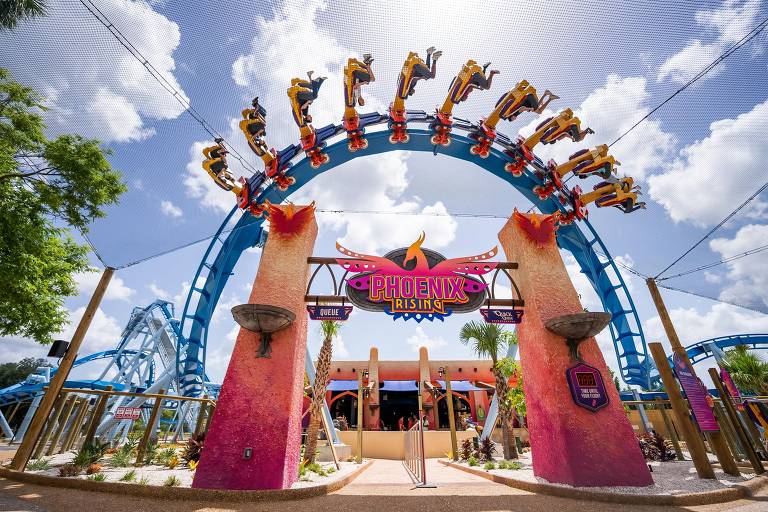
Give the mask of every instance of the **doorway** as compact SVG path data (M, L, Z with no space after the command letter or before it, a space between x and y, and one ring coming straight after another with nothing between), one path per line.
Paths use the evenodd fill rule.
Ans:
M407 392L382 392L380 400L381 405L380 418L383 425L386 430L395 431L399 430L398 422L400 418L403 418L404 429L408 428L408 417L418 418L418 394L415 390Z

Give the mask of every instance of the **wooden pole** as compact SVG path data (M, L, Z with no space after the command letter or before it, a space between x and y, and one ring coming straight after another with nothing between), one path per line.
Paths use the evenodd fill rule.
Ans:
M358 369L358 385L357 408L357 456L356 460L358 464L362 462L363 436L363 371Z
M108 394L102 394L99 398L93 410L83 442L82 446L92 443L95 437L96 432L106 408L110 395ZM112 391L112 386L107 386L106 391Z
M672 347L673 353L686 362L691 373L696 377L696 372L685 350L680 341L657 286L656 281L652 278L647 278L646 282L668 338ZM736 476L740 474L736 463L733 456L728 448L726 441L720 431L713 431L705 433L709 439L711 445L724 471L729 474Z
M65 383L82 343L114 272L114 268L106 267L73 336L68 349L48 387L47 391L43 397L28 428L23 440L10 465L11 469L22 471L26 468L35 446L39 439L44 425L52 410L55 401Z
M737 438L728 416L725 412L723 406L716 401L713 404L713 408L718 422L722 430L731 452L738 463L743 460L742 453L742 449Z
M137 448L137 452L136 465L141 465L145 455L147 447L151 439L164 398L156 398L147 424L142 438ZM159 390L160 395L164 394L165 390L163 389Z
M17 402L11 412L6 421L10 424L14 418L22 402Z
M215 411L216 406L213 402L208 405L208 412L205 423L204 432L206 432L207 433Z
M46 424L38 443L32 455L33 460L41 457L49 438L55 427L61 415L67 400L67 393L62 393L54 404L53 413Z
M687 403L683 398L677 383L668 362L664 349L660 343L649 343L648 345L655 362L671 404L675 418L692 459L699 478L715 479L714 471L707 457L703 442L696 428L692 423L689 417L689 411Z
M454 412L453 396L452 391L450 374L447 368L445 370L446 396L448 408L449 424L450 430L452 457L454 461L458 461L458 449L456 427Z
M206 413L207 405L205 402L201 402L199 406L198 414L194 432L195 437L200 433ZM207 395L204 395L204 398L207 398Z
M78 408L76 412L75 418L60 449L59 453L63 453L66 451L70 450L82 428L84 419L88 408L88 398L82 398L79 402Z
M664 423L666 428L669 433L672 443L676 453L677 459L681 461L685 460L680 446L678 437L673 424L670 418L668 417L666 409L666 404L660 403L658 406ZM658 398L655 400L661 402L661 399Z
M58 424L56 427L48 448L46 452L46 456L51 456L53 453L60 438L70 419L77 400L77 396L72 396L68 398L67 403L61 416Z
M736 409L727 390L723 385L719 375L716 369L710 367L709 373L723 403L726 413L731 419L736 434L745 450L748 457L753 468L757 474L763 474L765 470L747 434L739 421Z

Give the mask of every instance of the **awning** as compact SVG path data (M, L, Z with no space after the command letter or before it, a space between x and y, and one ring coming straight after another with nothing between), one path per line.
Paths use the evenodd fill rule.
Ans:
M417 392L418 388L414 380L385 380L383 385L379 391L400 392Z
M352 390L356 391L358 388L357 380L331 380L326 389L328 391L348 391Z
M469 381L465 380L452 380L451 383L452 391L462 392L475 391L485 391L485 388L478 387L474 385ZM445 389L445 380L438 380L441 389Z

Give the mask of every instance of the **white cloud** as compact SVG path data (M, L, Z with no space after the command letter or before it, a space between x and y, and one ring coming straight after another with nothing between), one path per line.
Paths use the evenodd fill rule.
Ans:
M46 115L47 124L56 132L74 132L108 141L131 141L144 139L154 134L154 129L146 126L147 121L177 118L185 110L149 73L139 61L119 45L99 22L83 10L73 16L72 5L61 0L49 1L49 15L19 25L15 31L5 31L0 38L0 48L36 48L20 69L12 69L14 75L24 83L44 92L50 109ZM153 9L151 5L143 1L103 0L98 3L98 8L146 58L164 78L186 97L174 74L176 64L173 55L180 42L180 31L178 25ZM93 51L95 39L102 51ZM83 37L83 33L90 33L92 37Z
M727 0L717 9L706 11L697 11L696 16L697 23L714 35L710 42L704 42L700 39L693 39L682 50L668 58L660 67L656 78L660 82L668 79L678 83L686 83L719 56L726 49L741 39L753 29L758 15L761 11L762 0ZM724 69L724 64L719 64L716 68L709 72L707 77L711 78Z
M433 356L432 351L448 345L447 341L443 338L439 336L430 336L425 333L422 326L417 326L415 329L414 334L410 336L406 339L406 342L416 354L419 352L420 347L426 347L430 354L430 356Z
M176 218L181 217L183 213L182 209L173 204L171 201L166 200L162 200L160 205L162 213L170 217Z
M768 310L768 253L763 252L733 261L727 263L727 277L729 282L720 292L719 299ZM709 245L711 250L718 253L724 260L765 245L768 241L768 225L749 224L740 228L733 238L718 238L710 241Z
M152 282L147 287L150 291L153 296L159 299L166 300L170 299L171 297L170 293L156 285L156 283Z
M559 164L567 161L569 155L588 146L611 143L650 111L649 101L650 95L647 89L647 80L643 77L629 77L623 78L616 75L609 75L605 85L596 89L573 111L580 120L582 129L589 127L596 131L579 143L564 139L552 145L538 145L535 150L539 156L545 159L554 158ZM645 121L641 129L632 131L611 148L611 153L622 163L618 170L619 174L629 175L638 180L644 179L651 170L662 165L664 159L672 149L676 140L673 134L664 132L659 121L650 119ZM534 132L536 127L544 118L557 114L550 111L532 121L521 130L521 134L528 135Z
M711 123L709 136L682 149L678 158L668 166L663 173L652 176L648 179L650 196L664 207L675 222L688 221L699 226L707 226L718 222L768 180L768 168L765 164L768 159L768 101L756 105L751 111L739 115L734 119L724 119ZM747 207L746 214L761 217L768 207L768 203L756 199Z
M125 285L125 283L118 275L113 275L105 291L104 300L121 300L128 301L135 294L135 290ZM101 271L80 273L73 275L77 285L79 295L89 295L93 293L101 277Z
M114 348L117 344L122 333L122 329L115 318L105 314L102 309L98 308L92 320L91 324L79 351L80 356ZM40 344L33 340L26 338L7 337L1 340L3 350L0 354L0 363L7 362L16 362L26 357L45 358L51 346ZM70 324L61 332L54 335L53 339L62 339L70 341L79 322L86 308L81 306L74 311L67 309ZM84 374L91 378L95 377L93 368ZM47 359L54 365L55 360ZM78 377L84 372L80 371L77 375Z
M192 144L190 151L190 159L186 166L186 173L182 179L186 189L186 193L189 197L200 200L199 203L204 209L209 209L223 213L228 213L236 203L236 198L232 193L219 188L203 168L201 164L204 158L201 151L212 142L199 141Z

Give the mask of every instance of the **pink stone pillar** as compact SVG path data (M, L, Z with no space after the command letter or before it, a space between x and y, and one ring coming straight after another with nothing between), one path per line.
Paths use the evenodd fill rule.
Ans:
M542 215L523 215L516 212L498 234L508 260L519 262L519 269L513 274L525 303L523 322L518 326L519 346L527 406L527 416L535 475L551 482L580 486L647 486L653 483L629 421L625 413L601 352L594 338L584 341L580 346L580 353L586 363L598 369L603 376L610 403L595 413L580 407L573 402L565 375L566 369L576 364L571 358L564 339L548 331L543 324L550 318L579 312L583 309L555 243L553 219Z
M301 421L307 330L307 313L304 300L309 274L307 257L311 256L317 232L313 207L272 207L270 213L270 233L262 254L249 302L283 307L295 313L296 319L291 326L273 334L271 358L257 358L256 353L260 340L260 335L241 327L229 364L193 484L194 488L245 490L289 488L297 479L301 439ZM244 459L245 448L252 448L251 459Z

